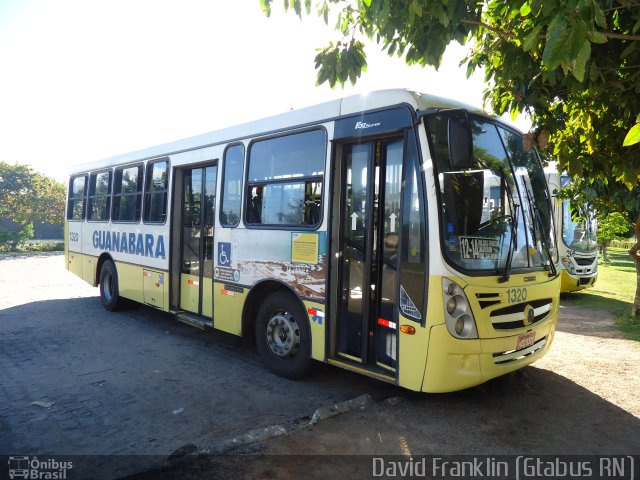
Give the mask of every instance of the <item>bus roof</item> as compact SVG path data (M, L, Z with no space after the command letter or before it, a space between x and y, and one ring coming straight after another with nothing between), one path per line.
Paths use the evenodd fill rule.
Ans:
M406 104L417 110L424 110L432 108L463 108L475 114L489 115L478 108L457 101L404 89L376 90L366 94L355 95L291 111L254 121L147 148L107 158L102 160L76 165L70 169L70 174L84 172L121 164L167 156L178 153L223 143L241 140L248 137L293 128L355 114L364 111L377 109L395 105Z

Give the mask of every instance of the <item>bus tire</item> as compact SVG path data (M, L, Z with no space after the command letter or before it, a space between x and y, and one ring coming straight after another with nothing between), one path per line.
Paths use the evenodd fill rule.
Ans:
M102 303L105 309L109 311L115 311L121 306L122 300L119 294L119 288L117 271L114 263L110 260L106 260L102 265L100 272L100 295Z
M300 378L307 373L311 365L311 337L308 316L298 300L289 293L282 291L269 295L259 308L255 325L255 335L258 352L263 362L271 371L280 376L291 379Z

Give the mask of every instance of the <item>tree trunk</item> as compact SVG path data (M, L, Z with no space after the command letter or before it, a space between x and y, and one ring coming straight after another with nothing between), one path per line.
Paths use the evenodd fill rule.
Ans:
M634 317L638 317L640 313L640 257L638 253L640 249L640 214L639 214L634 228L636 237L636 242L629 252L634 262L636 270L636 292L633 304L632 314Z
M609 259L608 255L607 244L605 243L601 245L601 250L603 262L605 264L609 263Z
M17 252L18 247L20 243L20 234L25 226L21 223L16 223L16 230L13 236L13 239L11 243L11 251L13 252Z

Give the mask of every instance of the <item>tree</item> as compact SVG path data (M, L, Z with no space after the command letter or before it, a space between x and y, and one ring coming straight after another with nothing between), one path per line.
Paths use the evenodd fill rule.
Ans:
M640 314L640 256L638 253L640 249L640 215L639 215L636 222L634 227L636 242L629 252L635 264L637 277L636 282L636 290L632 312L633 316L637 318Z
M608 260L607 248L612 240L618 240L622 239L622 235L627 234L630 228L630 224L625 216L618 212L613 212L606 215L597 215L598 226L597 231L597 242L602 254L604 263L608 263L609 259Z
M24 165L10 165L4 162L0 162L0 218L12 220L18 224L18 232L14 235L5 235L5 242L12 242L14 249L19 242L33 237L34 224L42 222L49 223L62 223L64 216L65 200L66 194L64 185L40 173L32 171L31 167Z
M344 0L286 0L285 9L294 9L298 15L309 14L313 8L327 21L331 15L337 16L336 29L342 37L322 49L315 58L319 83L355 83L367 65L363 39L373 40L389 55L397 54L410 64L439 66L446 47L453 40L468 47L467 57L460 60L466 64L468 75L480 68L484 69L487 86L484 96L485 103L498 115L509 112L514 116L525 111L532 117L533 127L527 136L543 147L549 144L548 155L556 158L559 169L568 171L573 177L578 189L598 194L609 209L625 212L640 212L640 198L633 190L640 181L640 8L637 0ZM640 257L635 256L638 273L638 294L634 311L640 312ZM270 12L271 0L260 0L266 15ZM639 243L632 252L640 252Z

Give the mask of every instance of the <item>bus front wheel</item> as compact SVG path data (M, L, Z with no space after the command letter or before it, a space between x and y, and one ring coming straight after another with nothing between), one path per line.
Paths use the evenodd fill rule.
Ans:
M121 305L121 300L119 293L118 277L116 268L114 264L111 260L107 260L102 265L100 273L100 294L102 303L105 309L112 311L116 310Z
M255 325L256 333L256 343L259 354L264 364L272 371L278 375L287 378L299 378L307 373L311 365L311 338L308 318L299 301L287 292L277 292L268 296L259 309Z

